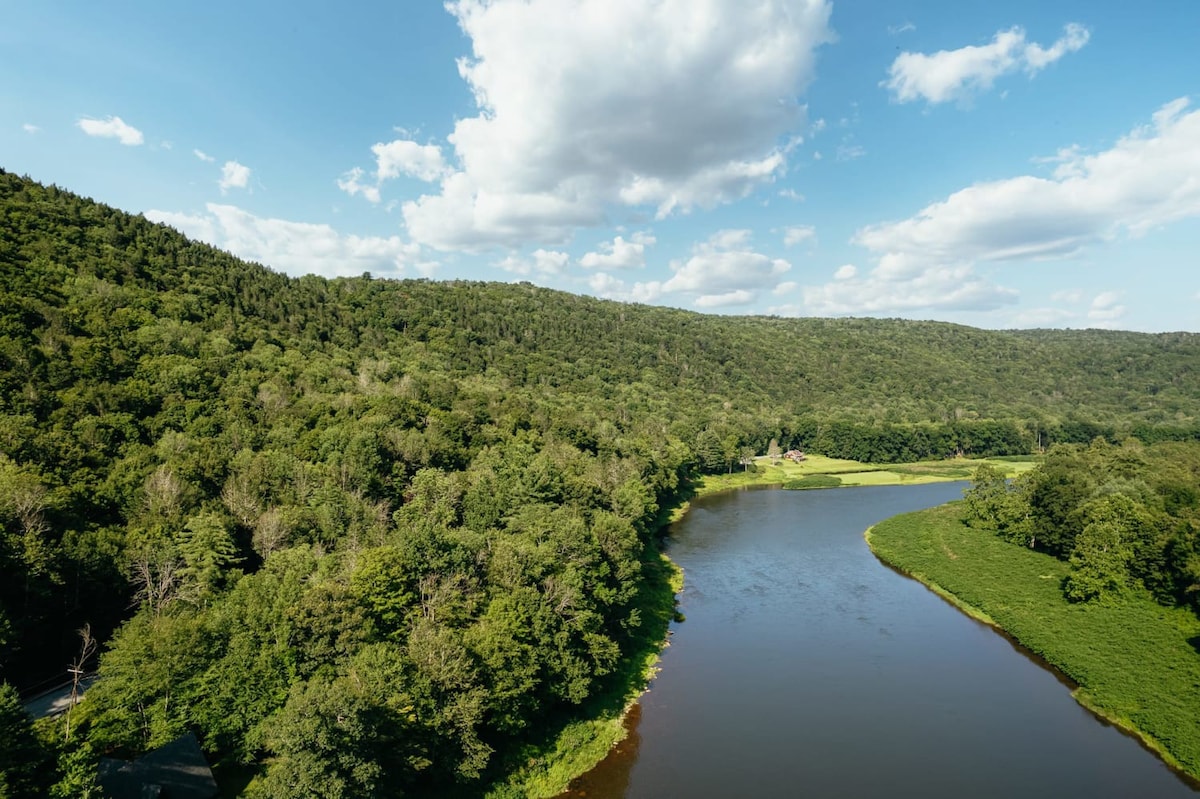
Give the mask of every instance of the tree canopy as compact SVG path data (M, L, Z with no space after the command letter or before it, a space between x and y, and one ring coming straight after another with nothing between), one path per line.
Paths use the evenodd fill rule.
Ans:
M1101 331L984 331L942 323L895 320L722 317L579 297L526 284L290 278L69 192L0 172L0 677L26 688L69 663L85 622L105 641L99 681L74 715L72 743L60 753L60 794L97 754L137 755L191 728L217 762L254 765L257 794L375 796L472 794L508 767L517 744L602 693L646 621L638 603L660 516L696 473L729 471L750 453L792 449L869 461L1024 453L1061 443L1139 438L1163 451L1200 437L1200 338L1186 333L1154 335ZM1196 473L1173 469L1171 482L1147 482L1136 456L1117 446L1105 489L1057 450L1024 492L1029 510L1005 532L1080 560L1078 592L1091 596L1130 578L1151 582L1163 597L1189 597L1195 545L1175 524L1196 506ZM1152 555L1168 566L1138 566Z

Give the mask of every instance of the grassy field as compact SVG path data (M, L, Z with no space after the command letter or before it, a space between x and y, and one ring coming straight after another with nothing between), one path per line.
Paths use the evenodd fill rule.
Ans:
M694 489L697 496L753 485L783 485L812 476L837 476L841 486L886 485L912 485L924 483L960 480L968 480L979 465L987 463L1006 473L1010 477L1033 468L1037 461L1033 456L1022 458L972 459L952 459L902 464L873 464L810 455L801 463L786 461L774 466L766 457L757 458L754 471L744 470L740 467L727 475L707 475L696 482Z
M1007 543L990 533L961 525L957 504L895 517L867 531L867 540L878 558L926 584L975 617L999 627L1077 684L1074 696L1082 705L1139 737L1168 763L1200 779L1200 621L1191 611L1162 607L1141 591L1103 604L1066 602L1059 586L1069 566L1049 556Z

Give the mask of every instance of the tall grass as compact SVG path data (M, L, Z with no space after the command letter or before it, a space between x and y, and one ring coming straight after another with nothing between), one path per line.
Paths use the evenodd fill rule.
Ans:
M866 533L871 548L881 560L932 587L981 619L997 625L1076 684L1075 698L1087 708L1140 737L1166 761L1194 778L1200 778L1200 620L1189 610L1159 606L1146 592L1138 590L1104 603L1067 603L1060 588L1069 566L1049 556L1005 542L990 533L962 525L958 502L938 508L899 516L877 525Z

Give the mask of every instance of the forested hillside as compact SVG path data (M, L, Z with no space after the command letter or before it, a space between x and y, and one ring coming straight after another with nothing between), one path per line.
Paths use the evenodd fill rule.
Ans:
M100 681L76 713L57 776L45 769L8 787L16 795L36 795L60 777L57 795L82 795L91 760L103 752L130 756L194 729L213 760L259 765L253 790L264 796L310 796L314 785L338 785L355 797L478 791L508 763L515 747L601 692L644 629L644 570L654 561L656 520L696 472L730 469L744 446L764 451L768 441L862 461L1014 453L1098 437L1200 438L1200 337L1109 332L992 332L933 322L718 317L579 297L520 284L289 278L186 239L170 229L4 172L0 177L0 677L22 688L61 673L79 649L75 630L87 623L104 643Z

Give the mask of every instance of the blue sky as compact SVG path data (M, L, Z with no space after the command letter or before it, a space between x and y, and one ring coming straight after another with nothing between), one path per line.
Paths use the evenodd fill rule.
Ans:
M459 0L450 4L273 2L5 3L0 31L0 166L145 216L287 273L523 280L579 293L721 313L881 316L947 320L983 327L1113 327L1138 330L1200 330L1200 132L1200 4L1190 0L968 3L891 0Z

